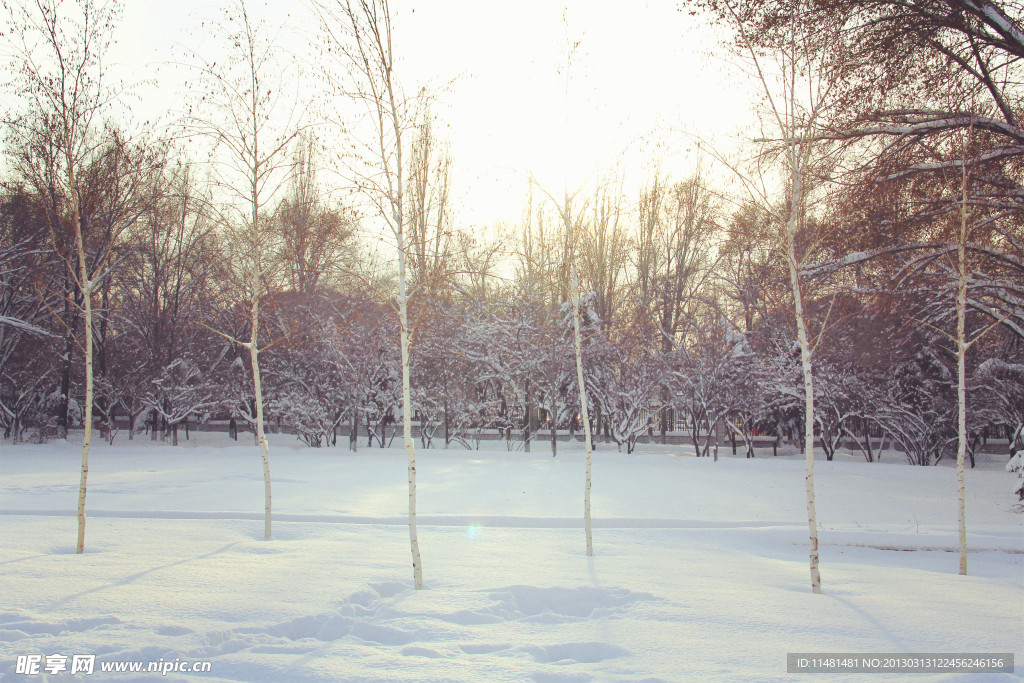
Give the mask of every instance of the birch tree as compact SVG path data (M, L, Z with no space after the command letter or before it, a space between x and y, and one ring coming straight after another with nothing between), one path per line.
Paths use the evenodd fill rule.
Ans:
M959 574L967 574L967 553L965 460L971 447L968 426L968 353L985 334L1001 325L1014 332L1019 329L1015 321L1024 311L1018 283L1013 282L1019 255L1012 234L1019 222L1019 209L992 195L991 179L1005 172L992 157L990 134L984 129L982 113L973 113L974 103L960 103L949 107L960 110L966 126L947 127L940 133L931 133L928 146L921 145L908 163L904 157L886 176L885 181L902 183L904 193L915 198L921 207L909 225L918 224L925 237L904 247L909 255L895 278L895 288L924 301L916 322L945 345L955 360L955 377L948 380L955 389L956 428L948 431L955 433ZM930 434L930 420L921 421ZM933 454L927 452L924 461L930 462Z
M570 277L569 301L571 309L577 385L580 404L580 414L584 436L586 457L584 495L584 520L587 556L593 556L591 508L592 468L592 440L587 391L584 372L581 311L582 307L582 295L576 261L577 236L584 211L576 212L573 205L580 192L579 188L570 194L567 173L563 178L563 190L561 201L542 187L538 186L556 208L565 232L565 261ZM569 115L568 98L571 64L574 52L579 45L578 41L568 46L564 73L565 81L565 119L562 139L567 141L569 132Z
M966 327L968 283L968 228L969 224L967 163L962 166L960 214L959 229L957 237L956 284L956 331L957 371L957 467L959 575L967 575L966 495L965 468L964 464L967 446L966 357L969 344Z
M415 109L420 98L406 96L395 73L396 62L393 44L393 16L388 0L336 0L317 4L322 29L330 47L330 52L345 75L331 80L341 93L362 108L361 124L366 133L361 163L353 164L354 183L374 206L395 246L398 271L398 291L395 300L399 323L402 387L403 439L407 462L409 539L412 559L414 585L417 590L423 587L422 566L416 520L416 468L415 447L412 434L412 410L410 372L410 350L412 339L409 312L410 289L407 268L410 247L407 228L405 185L409 169L404 165L408 151L406 134L417 118Z
M592 440L587 391L584 374L583 349L581 328L582 324L581 318L582 296L575 258L575 228L572 210L572 199L566 190L564 197L564 201L560 208L560 213L566 232L566 255L571 276L572 287L571 300L573 334L576 368L576 377L579 396L582 428L584 434L586 454L584 500L584 519L586 542L586 553L588 557L594 555L592 533L591 506L592 471Z
M272 538L272 501L269 448L266 436L260 361L260 308L268 292L272 263L272 218L267 216L286 181L290 145L299 132L304 112L298 103L299 76L291 66L296 60L277 46L277 34L270 34L270 28L250 15L244 2L240 1L225 10L221 18L211 23L211 35L227 47L226 59L210 59L192 51L188 58L195 74L191 97L196 100L183 123L187 132L210 141L214 147L212 171L218 193L224 202L218 218L223 229L231 236L245 274L239 298L247 304L249 335L247 341L220 331L216 332L249 351L254 397L255 428L264 477L264 538Z
M787 265L803 377L805 482L808 523L811 589L815 593L821 593L814 479L814 395L812 366L813 336L806 311L807 285L800 271L814 247L807 244L807 221L817 178L821 176L821 163L827 150L821 131L824 114L841 85L845 68L841 21L831 26L829 32L811 34L802 23L804 7L800 2L791 4L772 35L753 38L739 8L728 0L724 0L718 10L736 29L738 49L745 55L755 81L760 84L765 97L767 122L772 130L766 136L778 146L779 174L785 198L780 204L771 200L774 191L768 183L762 167L752 174L738 174L751 198L772 212L776 229L776 244ZM768 61L758 47L766 42L775 60ZM830 45L830 52L818 49L825 44Z
M959 197L953 203L954 210L951 217L954 223L953 247L939 250L946 253L935 260L948 275L954 291L955 333L945 335L953 345L956 360L957 428L956 472L959 563L959 575L967 575L966 491L965 466L969 437L967 426L968 413L967 396L967 355L970 348L987 332L1018 312L1013 310L995 318L994 322L978 330L968 330L969 297L979 270L973 247L979 242L975 235L979 227L992 221L976 214L982 214L972 203L987 204L975 201L982 192L973 191L973 168L979 161L973 148L973 126L961 132L961 152L958 156L962 159L959 176ZM985 298L975 292L974 300Z
M843 0L839 2L809 4L807 25L826 38L831 26L848 22L847 43L859 60L858 72L846 92L847 110L833 126L832 138L868 142L867 187L883 186L916 193L926 184L928 194L915 202L899 201L892 217L864 221L870 233L885 235L885 243L863 252L841 250L827 267L834 270L901 250L913 252L908 265L924 266L945 276L930 283L943 291L941 306L947 315L921 322L937 329L950 343L957 366L958 518L960 542L960 574L966 573L963 458L967 450L966 356L980 332L967 330L969 319L986 318L1024 338L1024 298L1021 286L1020 192L1019 158L1024 152L1024 129L1020 124L1023 99L1019 76L1024 47L1021 4L994 0L941 0L934 2L905 2L901 0ZM762 25L771 25L789 12L788 3L758 3ZM924 238L915 242L911 230L915 223L924 227ZM834 49L827 41L817 47L822 54ZM958 134L970 142L959 146L953 139ZM955 310L955 330L948 329Z
M78 298L73 305L70 295L64 299L81 312L85 329L78 339L72 326L68 328L69 350L72 339L83 354L85 370L84 426L78 504L77 554L84 552L86 518L85 511L94 397L94 295L109 275L112 255L122 234L135 221L148 201L149 178L158 166L158 159L143 145L134 142L110 123L122 92L108 84L103 59L120 14L119 4L100 5L90 0L64 4L53 0L38 0L8 9L14 83L28 111L16 117L11 130L16 172L43 205L55 249L70 235L73 246L70 250L58 249Z

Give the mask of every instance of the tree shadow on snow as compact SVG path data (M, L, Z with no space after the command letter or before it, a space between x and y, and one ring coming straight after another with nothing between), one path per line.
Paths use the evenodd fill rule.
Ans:
M52 608L62 607L75 600L87 595L109 589L128 585L149 574L192 562L202 561L220 554L240 544L236 541L225 545L220 548L199 556L184 558L180 560L151 568L123 577L105 585L92 588L67 596L53 603Z

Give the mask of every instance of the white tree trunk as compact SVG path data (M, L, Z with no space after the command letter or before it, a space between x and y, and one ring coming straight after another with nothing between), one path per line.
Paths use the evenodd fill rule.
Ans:
M399 304L401 357L402 363L403 422L404 445L408 462L409 531L415 590L423 588L422 568L416 521L416 471L415 450L411 423L412 417L410 371L410 359L407 296L406 292L407 288L404 259L404 250L400 247L399 254L400 267L399 274L400 285Z
M393 180L389 177L391 187L389 194L392 199L392 213L394 232L398 249L399 281L399 292L400 344L402 369L403 415L403 437L407 458L410 548L413 567L414 589L419 590L423 588L422 567L416 520L417 510L416 465L414 441L412 435L412 418L410 364L410 334L408 318L408 289L406 261L406 250L402 130L391 80L391 73L388 69L387 80L389 110L395 137L395 172ZM386 61L390 64L390 24L388 24L388 57ZM385 12L391 11L385 5ZM384 152L381 157L386 159Z
M967 231L967 164L963 165L963 175L960 232L958 243L958 272L956 303L957 325L956 337L957 349L958 442L957 453L957 467L959 559L959 575L967 575L967 543L965 509L965 459L968 436L966 426L966 354L968 346L966 335L967 269L966 249Z
M69 162L69 176L78 261L80 286L83 294L84 314L84 326L85 396L81 471L77 514L78 528L76 554L84 553L85 528L86 524L85 504L87 488L89 454L90 450L92 421L94 380L93 371L92 306L92 284L88 276L88 269L85 251L77 184L73 165Z
M569 199L566 195L563 211L563 218L567 233L568 247L567 251L571 273L574 296L572 303L576 370L580 401L580 410L585 442L586 456L584 500L584 515L587 557L593 556L591 505L592 471L592 439L589 421L589 413L582 356L581 317L581 296L578 275L574 258L574 235L569 206Z
M322 18L326 23L339 19L350 28L355 51L340 50L350 59L351 75L362 82L356 87L370 104L376 127L376 135L372 147L383 178L379 183L376 179L366 184L382 194L374 200L392 231L398 252L400 345L402 362L403 439L408 461L409 529L415 589L423 588L422 569L416 524L416 463L411 421L410 353L411 335L408 317L408 289L406 265L403 147L404 98L397 92L392 47L391 12L387 0L369 0L359 3L338 3L340 11L336 14L321 4ZM387 137L389 128L394 138Z
M961 270L957 296L957 347L958 355L957 362L958 384L957 388L958 398L958 441L956 470L957 474L959 545L959 575L967 575L967 542L965 508L965 459L968 436L966 426L966 398L965 359L967 347L965 336L966 298L966 278Z
M821 593L821 583L819 567L819 544L816 514L814 476L814 398L810 343L803 309L802 294L798 266L795 253L795 221L791 220L787 230L786 240L788 249L787 259L789 264L791 286L794 297L794 309L797 327L798 341L800 348L805 401L804 435L806 504L807 508L809 536L809 558L811 585L813 593Z
M258 360L258 350L256 344L256 333L253 332L250 348L250 354L254 380L254 390L256 406L256 438L260 451L264 476L265 502L265 539L269 541L272 537L272 508L271 479L269 463L269 452L268 441L265 433L261 381L261 375ZM255 315L253 323L257 322Z
M251 334L249 348L253 375L256 416L256 440L260 450L264 478L265 508L265 524L264 537L266 541L272 539L272 507L271 480L269 462L269 449L264 426L264 416L260 368L258 360L258 352L259 308L261 287L261 261L258 216L258 191L255 181L253 187L253 266L252 281Z
M578 281L575 266L573 266L573 273L574 287L577 297L574 302L574 333L577 379L580 397L582 426L585 440L586 456L584 502L584 514L587 556L593 556L592 524L591 515L592 461L592 439L589 421L589 413L586 389L584 379L582 356L581 317Z
M814 475L814 405L812 371L805 320L798 304L797 315L798 337L801 348L801 359L805 397L805 423L804 446L806 467L805 474L805 481L809 536L809 562L812 592L821 593L821 581L819 567L819 542L816 515Z
M94 381L93 374L92 312L91 299L91 284L87 278L84 251L79 241L81 268L81 274L84 304L85 334L85 395L81 473L77 513L78 521L78 529L76 553L80 554L84 552L85 527L86 523L85 505L87 486L89 453L91 441ZM79 227L79 240L81 239L81 232Z
M821 593L814 483L814 408L810 337L804 312L796 249L796 237L807 206L806 172L816 143L815 128L820 107L839 79L839 72L820 72L813 63L798 64L809 55L804 52L797 35L795 16L789 22L790 40L781 63L782 107L778 106L757 54L732 3L726 2L726 8L736 22L744 48L748 51L768 100L782 138L786 143L790 190L789 216L784 221L780 220L780 243L788 262L800 351L805 397L805 422L804 445L806 464L805 480L810 544L810 569L812 592ZM812 101L809 108L802 104L797 87L797 79L808 77ZM819 81L815 84L815 73Z

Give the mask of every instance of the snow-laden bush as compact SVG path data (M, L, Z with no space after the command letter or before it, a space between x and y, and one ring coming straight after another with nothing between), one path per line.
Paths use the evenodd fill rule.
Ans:
M335 431L348 415L347 409L316 394L299 385L292 385L281 391L279 395L268 400L269 411L280 416L283 425L288 429L295 432L296 436L308 446L318 448L332 443Z
M147 396L146 401L150 407L162 420L164 428L164 436L171 436L173 445L178 445L178 427L193 417L199 417L218 405L217 388L210 377L209 372L205 371L190 357L182 357L174 360L163 368L159 377L152 380L153 387Z
M654 348L645 348L640 339L629 336L614 342L605 336L594 335L589 342L585 380L589 397L600 410L620 451L624 445L627 453L632 453L638 440L656 424L660 416L662 383L666 367ZM575 382L571 386L572 392L576 393Z
M1024 451L1016 451L1014 455L1010 459L1006 466L1007 471L1016 474L1017 479L1015 492L1018 496L1020 501L1024 502ZM1018 506L1021 511L1024 511L1024 505Z

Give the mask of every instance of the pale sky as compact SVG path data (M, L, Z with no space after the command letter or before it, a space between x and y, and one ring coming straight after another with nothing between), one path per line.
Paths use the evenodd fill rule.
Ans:
M449 140L453 155L457 221L463 225L485 225L498 220L519 221L530 174L559 194L565 176L571 189L582 182L620 172L626 192L632 196L656 165L680 178L695 164L694 143L683 130L722 140L750 119L749 86L730 68L712 30L702 18L694 18L670 1L628 2L600 0L491 2L482 0L399 0L395 5L394 44L400 60L395 73L408 92L427 82L439 85L455 79L433 108L440 120L435 132ZM120 65L124 79L156 78L160 87L139 89L141 101L130 106L144 118L174 105L184 76L169 61L181 51L176 42L206 54L200 18L213 16L223 4L212 0L129 0L108 63ZM317 25L303 4L249 2L250 14L269 17L273 26L291 24L300 33ZM568 41L580 41L570 69L569 91L566 99L564 68ZM566 134L565 99L570 109Z

